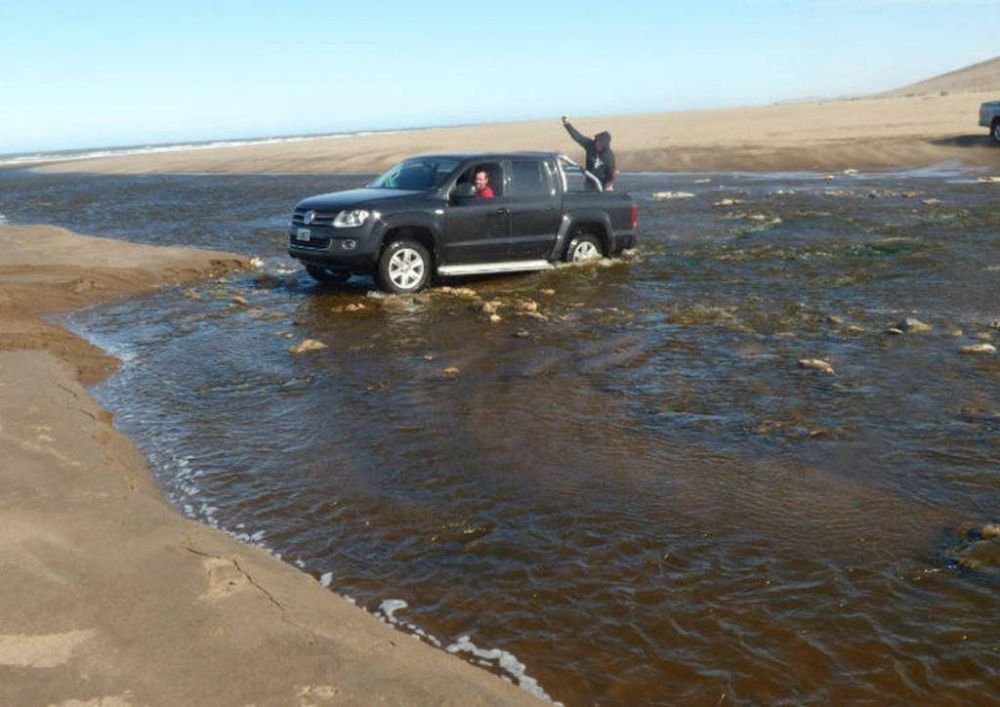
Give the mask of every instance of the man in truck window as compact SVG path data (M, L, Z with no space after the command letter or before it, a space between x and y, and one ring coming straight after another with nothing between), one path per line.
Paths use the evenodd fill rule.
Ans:
M489 183L489 178L488 174L484 168L476 168L474 179L474 184L476 192L476 198L481 198L492 199L495 195Z
M586 153L586 169L597 177L605 191L613 191L613 187L617 174L614 154L610 147L611 137L610 133L606 131L598 133L592 138L584 135L571 125L567 116L562 116L562 123L574 141L583 147Z

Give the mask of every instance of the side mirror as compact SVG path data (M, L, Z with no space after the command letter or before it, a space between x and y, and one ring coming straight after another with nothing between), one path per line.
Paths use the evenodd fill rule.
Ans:
M470 183L458 185L452 190L451 195L452 199L457 201L461 199L474 197L476 194L476 190L474 185Z

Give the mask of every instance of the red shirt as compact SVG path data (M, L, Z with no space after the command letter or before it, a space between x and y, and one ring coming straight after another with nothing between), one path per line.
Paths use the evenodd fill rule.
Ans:
M477 190L476 195L477 198L494 198L494 193L491 187L488 185L481 190Z

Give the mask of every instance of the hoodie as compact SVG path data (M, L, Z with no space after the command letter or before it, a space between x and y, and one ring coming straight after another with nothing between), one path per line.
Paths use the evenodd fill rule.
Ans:
M610 146L611 140L611 134L606 131L598 133L592 138L586 136L582 134L567 122L565 128L572 138L586 150L586 169L597 177L605 188L614 182L616 171L615 156Z

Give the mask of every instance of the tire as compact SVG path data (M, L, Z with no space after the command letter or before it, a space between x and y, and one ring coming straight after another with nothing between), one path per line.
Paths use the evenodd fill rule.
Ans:
M404 239L394 241L385 247L379 260L377 271L377 281L381 289L394 294L412 294L424 289L430 278L432 264L429 252L422 244L413 240Z
M338 270L333 270L319 266L307 264L305 267L309 275L318 282L329 284L341 284L347 281L351 276L350 272Z
M596 236L583 232L578 232L571 240L564 255L564 260L571 263L582 262L603 257L603 249L600 241Z
M1000 119L996 119L992 122L991 131L991 135L995 143L1000 147Z

